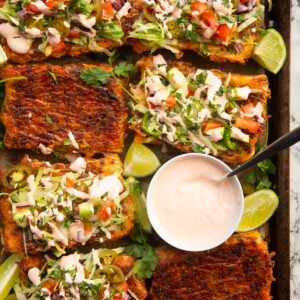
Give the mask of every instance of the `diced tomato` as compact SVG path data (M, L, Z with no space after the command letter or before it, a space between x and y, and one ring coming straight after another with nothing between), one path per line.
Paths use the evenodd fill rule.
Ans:
M223 24L219 26L216 32L216 34L220 39L221 41L225 42L231 31L231 30L228 26L227 24Z
M57 45L53 46L52 51L53 53L62 52L68 49L67 48L67 47L65 43L61 40Z
M217 30L219 26L218 19L216 15L213 11L205 11L202 16L203 18L204 24L208 27L210 27L214 29L215 30Z
M203 3L198 1L191 3L190 8L192 18L193 17L199 17L208 9L208 5L207 3ZM197 14L195 13L193 12L197 12Z
M123 300L124 298L118 295L115 295L113 299L116 300Z
M26 7L27 10L33 13L40 13L41 11L33 4L28 4Z
M78 30L72 29L71 29L69 34L68 37L68 38L72 38L70 39L75 38L79 38L81 34L80 33Z
M90 234L88 233L92 232L92 227L89 223L85 222L84 225L84 231L85 235Z
M56 1L54 0L49 0L45 2L45 5L50 8L52 8L56 5Z
M52 293L57 284L57 280L51 279L53 278L48 278L43 284L43 288L46 288L47 289Z
M202 130L204 133L209 130L221 127L222 125L223 124L219 121L209 121L205 123L204 124Z
M171 107L175 105L177 101L176 102L176 97L174 95L170 95L167 99L166 101L166 105L169 107Z
M188 91L188 97L194 96L195 92L195 90L189 88Z
M253 120L245 119L246 118L237 117L235 122L235 126L239 128L247 130L252 133L257 133L260 127L260 123Z
M253 111L254 105L251 103L247 103L249 104L243 105L241 107L242 112L246 113L244 114L249 114L253 113Z
M248 2L250 0L240 0L240 4L243 4Z
M75 184L70 178L66 177L66 185L65 183L66 188L74 188L75 186Z
M102 19L104 20L108 20L113 18L114 17L114 13L112 3L109 1L102 3Z
M111 214L108 212L108 208L110 208L111 213L113 212L114 208L114 203L111 201L107 201L105 204L98 208L97 215L99 218L101 220L105 222L108 220L109 220Z
M113 285L114 289L116 287L117 290L121 292L126 292L129 288L129 287L126 281L119 283L114 283Z

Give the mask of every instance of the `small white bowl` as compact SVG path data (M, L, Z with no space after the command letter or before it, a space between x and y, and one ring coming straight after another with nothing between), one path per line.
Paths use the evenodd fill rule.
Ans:
M170 160L161 167L156 173L150 183L147 194L147 209L150 221L154 229L161 238L169 244L177 248L188 251L203 251L216 247L228 239L235 231L241 219L243 212L243 207L244 199L241 185L236 176L229 179L218 180L231 170L227 165L218 159L207 155L195 153L191 153L178 156Z

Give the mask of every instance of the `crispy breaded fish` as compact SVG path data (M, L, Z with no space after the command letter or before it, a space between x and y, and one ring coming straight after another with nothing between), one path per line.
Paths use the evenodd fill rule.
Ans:
M5 83L5 99L2 107L1 118L6 130L4 141L5 146L10 149L26 149L41 152L48 155L52 151L69 151L74 150L91 155L103 152L122 152L124 144L127 116L127 108L122 87L112 78L105 84L97 86L85 84L80 77L81 72L89 68L100 68L109 73L110 67L104 64L92 65L80 63L60 66L48 64L33 65L8 65L2 69L2 78L25 76L27 80L9 81ZM124 80L120 79L123 85Z
M2 184L9 194L2 195L0 202L0 214L2 222L1 238L5 251L12 253L24 253L33 254L44 251L50 248L59 254L64 253L64 249L70 249L82 245L117 240L129 234L134 224L135 205L120 176L122 169L122 164L117 154L111 154L99 159L94 159L78 157L69 164L57 163L52 165L25 157L21 164L3 172L3 180Z
M268 251L267 243L263 241L260 234L256 231L234 235L223 244L218 247L208 251L202 252L185 252L169 247L162 247L157 249L157 253L159 258L157 267L152 279L152 284L149 295L151 299L163 300L166 299L191 299L208 300L219 299L217 300L233 299L266 300L271 299L270 292L271 284L274 280L272 270L274 264L271 259L272 255Z
M69 1L55 2L50 0L44 1L39 0L35 1L19 1L17 6L13 0L6 0L4 7L0 8L0 20L2 20L2 24L0 24L0 33L2 37L1 43L10 63L23 63L46 60L48 57L75 56L91 52L106 52L122 45L124 35L121 24L121 19L123 15L127 13L128 8L124 1L115 1L113 6L111 1L103 1L93 0L88 2L77 0Z
M139 280L134 274L127 279L123 278L132 270L135 260L133 257L121 253L123 248L93 250L86 254L70 254L59 259L52 259L41 256L30 256L21 260L19 264L21 271L20 275L19 292L27 298L31 297L44 295L54 299L54 296L65 299L88 299L97 297L97 299L130 299L131 295L137 299L142 300L146 298L147 292L144 280ZM27 288L24 288L25 284Z
M130 128L136 131L135 142L166 143L185 152L198 152L215 155L226 162L237 164L245 161L253 156L258 137L265 133L267 115L266 110L267 100L270 96L267 77L263 75L252 76L248 75L230 74L215 70L206 70L198 69L190 64L183 62L166 62L161 55L144 57L137 62L137 67L141 70L142 78L140 84L131 86L131 91L138 103L133 106L133 117L130 123Z
M255 1L255 6L252 1L219 1L200 1L194 0L187 2L176 0L171 2L166 0L132 0L132 9L124 18L122 23L124 30L129 37L128 42L136 52L141 53L145 51L153 50L164 48L180 55L180 50L192 50L207 56L213 61L220 62L229 61L244 64L252 55L255 43L260 35L261 17L264 12L264 8L259 1Z

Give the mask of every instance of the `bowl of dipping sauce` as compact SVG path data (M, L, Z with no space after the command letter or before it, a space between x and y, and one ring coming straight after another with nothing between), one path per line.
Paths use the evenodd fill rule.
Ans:
M211 249L221 244L229 238L235 231L241 219L243 211L243 194L240 182L236 176L219 180L227 173L232 170L224 163L218 159L207 155L195 153L191 153L178 156L170 160L161 167L152 178L148 189L146 203L148 213L150 221L154 229L161 238L169 244L177 248L188 251L202 251Z

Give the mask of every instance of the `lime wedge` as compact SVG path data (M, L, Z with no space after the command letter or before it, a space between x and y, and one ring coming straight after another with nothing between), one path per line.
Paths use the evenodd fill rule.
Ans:
M236 231L239 232L244 232L252 230L264 224L273 215L277 208L279 203L278 197L275 192L269 189L263 189L253 193L253 194L249 195L244 198L244 209L241 221Z
M142 144L133 142L130 146L126 154L124 164L124 176L133 176L138 178L145 177L152 174L157 170L160 165L160 162L156 156L149 148Z
M4 299L9 295L10 291L15 283L15 282L19 275L20 269L16 262L20 260L22 256L20 255L13 254L8 258L4 261L0 267L0 300Z
M128 177L126 181L129 187L130 193L135 203L136 209L136 216L137 220L141 225L144 230L148 233L151 233L152 230L150 221L147 213L145 196L143 192L142 187L139 181L133 177L131 176L129 177Z
M285 61L287 53L286 52L286 46L282 36L279 32L272 28L267 30L266 29L266 34L261 37L258 41L254 49L254 54L253 52L252 58L259 64L266 69L275 74L277 74L283 65Z

